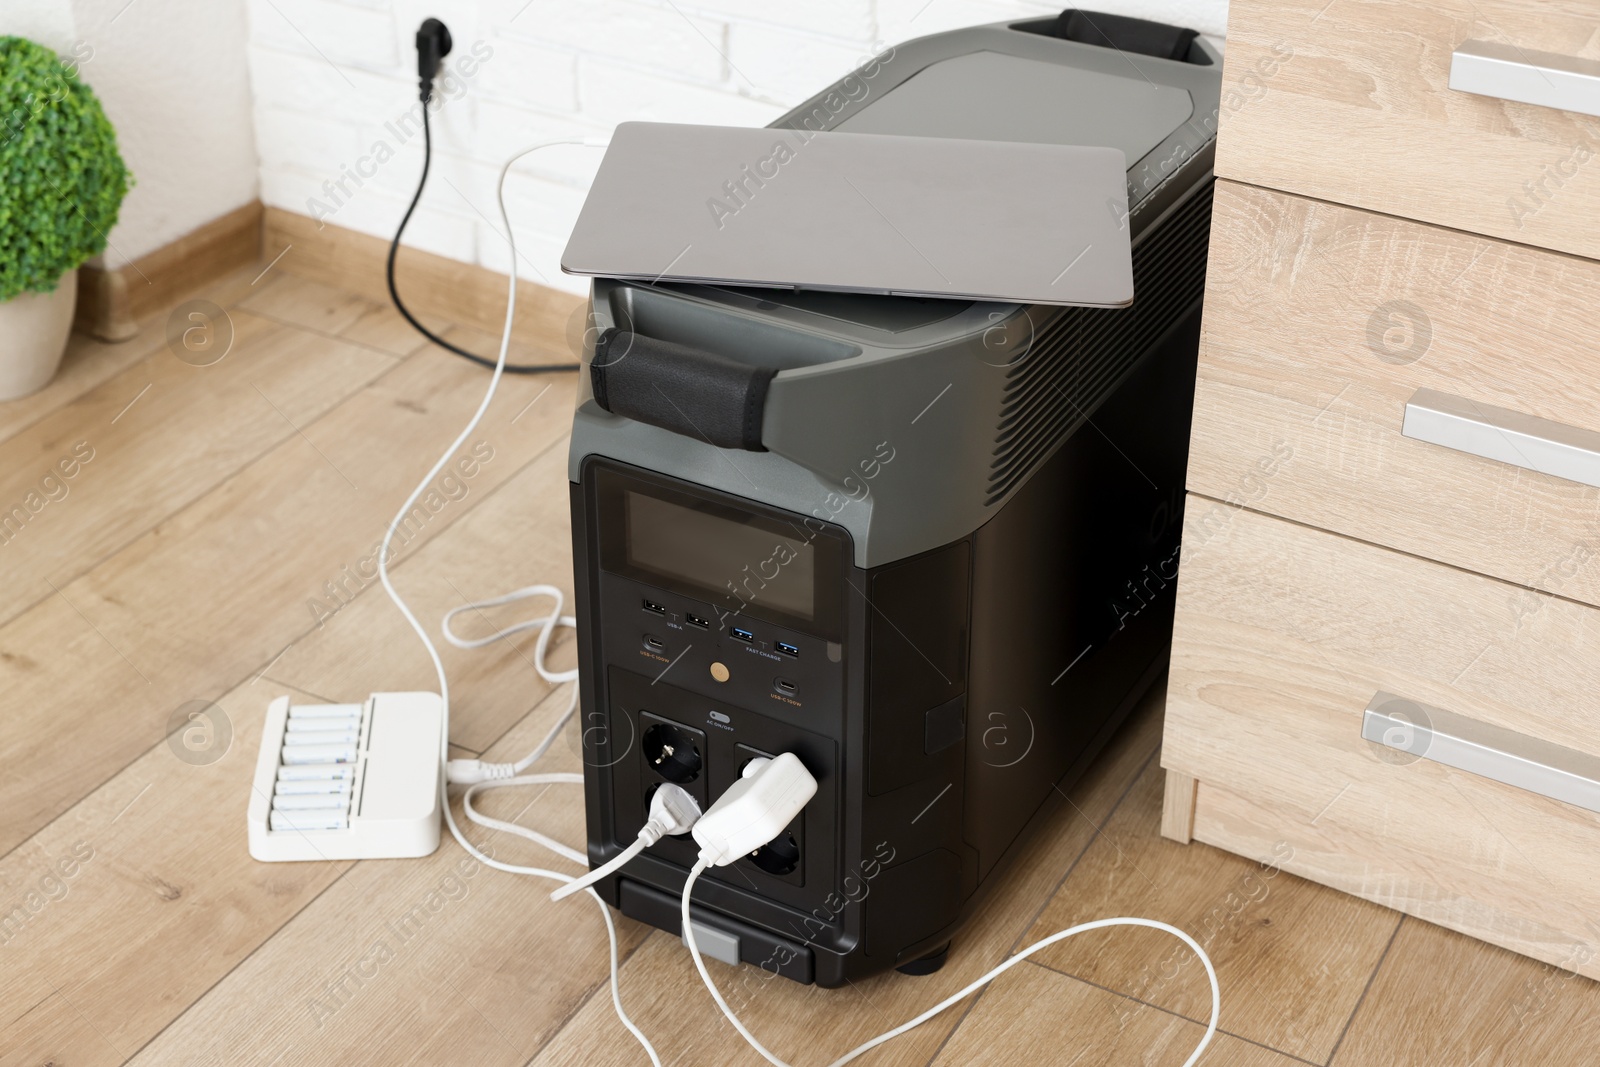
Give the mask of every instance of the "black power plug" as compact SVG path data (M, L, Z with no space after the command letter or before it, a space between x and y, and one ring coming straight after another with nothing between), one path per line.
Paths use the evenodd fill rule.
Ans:
M421 101L425 104L431 99L435 79L445 56L450 53L453 43L449 30L441 20L431 17L423 21L418 30L415 39L418 61L419 88Z

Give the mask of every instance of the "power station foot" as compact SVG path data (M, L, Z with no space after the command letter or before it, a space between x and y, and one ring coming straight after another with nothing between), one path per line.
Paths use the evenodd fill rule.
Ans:
M909 962L896 968L899 973L915 976L923 976L932 974L940 970L945 964L948 959L951 943L947 941L943 946L931 953L918 959Z

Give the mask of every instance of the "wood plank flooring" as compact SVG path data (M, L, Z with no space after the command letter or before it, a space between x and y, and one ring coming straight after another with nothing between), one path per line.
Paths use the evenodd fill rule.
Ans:
M357 700L373 689L434 686L422 648L363 567L396 505L473 410L486 374L424 343L387 307L259 264L187 294L226 309L234 346L209 367L178 358L166 335L168 312L149 316L138 339L116 347L75 337L62 373L43 393L0 406L0 508L22 500L58 460L86 441L94 454L0 549L0 1067L142 1064L640 1064L646 1059L611 1013L604 927L591 901L548 902L547 885L480 867L448 840L426 860L259 865L245 851L244 810L265 706L274 695ZM1085 919L1124 914L1164 919L1192 932L1215 959L1223 990L1222 1031L1202 1063L1245 1067L1600 1064L1600 999L1595 984L1293 877L1271 863L1161 839L1160 691L1141 708L1085 782L1059 801L1035 847L956 943L949 965L933 977L884 976L837 991L765 982L742 998L747 1024L792 1063L821 1063L922 1010L1037 938ZM860 1060L864 1064L1180 1065L1202 1033L1209 1006L1204 973L1175 940L1151 930L1090 934L1038 954L962 1005ZM537 580L572 586L564 459L574 377L507 378L477 437L488 456L399 553L394 573L420 617ZM670 1064L759 1064L710 1003L677 939L619 919L624 1002ZM522 755L565 705L532 671L530 640L469 652L446 647L458 751L504 759ZM578 844L584 831L578 790L490 793L485 807ZM211 759L179 759L171 719L195 700L215 704L231 735ZM508 862L558 863L522 841L473 832L487 850ZM564 335L519 344L518 359L571 358ZM553 748L544 770L579 767L576 736ZM495 339L457 326L451 336L489 352ZM741 973L711 962L725 986Z

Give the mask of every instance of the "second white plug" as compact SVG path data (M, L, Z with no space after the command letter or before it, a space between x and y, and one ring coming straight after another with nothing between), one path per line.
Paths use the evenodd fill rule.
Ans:
M693 837L700 846L700 858L710 866L725 866L765 845L779 836L816 793L817 782L793 753L784 753L772 759L759 758L751 760L744 768L740 780L730 787L693 825Z

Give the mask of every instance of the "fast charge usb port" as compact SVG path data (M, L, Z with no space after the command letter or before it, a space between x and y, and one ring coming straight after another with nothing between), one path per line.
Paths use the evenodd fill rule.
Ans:
M779 641L774 644L778 652L793 657L798 657L800 653L800 649L796 646L790 643Z
M644 599L642 603L643 610L659 615L666 615L666 610L664 606L649 599Z
M728 632L734 639L744 642L750 642L754 641L754 634L749 630L738 627L730 627Z

